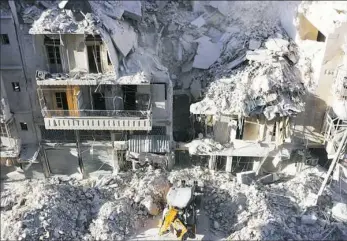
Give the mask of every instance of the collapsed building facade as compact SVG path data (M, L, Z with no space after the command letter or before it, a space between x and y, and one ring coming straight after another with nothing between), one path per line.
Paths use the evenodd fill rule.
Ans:
M269 159L276 163L289 158L293 150L314 147L326 148L329 158L333 159L346 127L346 105L344 88L346 79L346 23L343 10L333 9L324 17L315 16L314 5L299 2L263 3L262 18L253 12L254 19L243 20L241 16L246 10L252 12L252 6L247 3L242 4L224 1L162 2L112 1L79 3L74 1L30 2L22 1L2 7L8 10L8 23L2 29L17 29L10 37L11 47L17 35L19 48L25 76L18 77L21 96L26 88L27 101L13 96L4 98L4 103L11 98L10 104L1 109L14 111L15 125L19 131L18 139L33 146L32 156L40 159L50 174L65 174L77 169L90 173L98 169L118 170L130 159L135 163L150 159L156 162L173 162L172 152L176 150L176 160L181 161L182 153L208 160L210 169L223 169L230 172L241 162L251 165L245 169L257 170ZM9 69L2 73L7 97L18 87L4 74L15 69L10 63ZM17 108L24 105L23 110L30 111L24 116ZM227 9L239 9L238 14L230 14ZM312 47L317 52L301 54ZM183 133L190 138L173 138ZM256 21L264 23L261 27ZM325 21L335 22L328 25ZM21 152L19 148L15 157Z

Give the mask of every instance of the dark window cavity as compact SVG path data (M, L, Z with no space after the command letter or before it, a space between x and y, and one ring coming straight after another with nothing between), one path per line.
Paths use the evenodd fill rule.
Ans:
M0 37L0 44L2 45L6 45L10 44L9 39L7 34L1 34Z
M18 92L20 92L20 87L19 82L12 82L13 91Z
M20 124L21 130L25 131L29 130L28 129L27 123L23 122L20 122Z
M50 64L61 64L61 58L60 53L59 46L53 46L47 45L46 48L47 48L48 60Z

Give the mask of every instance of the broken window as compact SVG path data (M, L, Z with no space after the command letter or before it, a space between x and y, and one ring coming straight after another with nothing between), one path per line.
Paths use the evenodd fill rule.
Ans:
M56 106L57 108L65 110L68 110L68 106L66 94L65 92L56 92L55 94Z
M6 45L10 44L8 35L6 34L1 34L0 37L0 44L2 45Z
M14 92L20 92L20 87L19 82L12 82L12 87Z
M101 63L100 50L100 46L98 45L93 45L91 46L87 46L88 57L89 67L89 72L92 73L101 73Z
M27 123L23 122L20 122L20 124L21 130L26 131L28 130L28 126Z
M44 43L46 46L47 55L48 61L50 67L50 71L53 73L61 72L62 71L62 67L60 51L60 39L52 38L45 36Z

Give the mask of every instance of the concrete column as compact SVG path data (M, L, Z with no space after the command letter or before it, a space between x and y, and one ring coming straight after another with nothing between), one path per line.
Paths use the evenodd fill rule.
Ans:
M227 172L231 172L232 170L232 161L233 157L231 156L227 156L226 164L226 168L225 171Z
M261 160L254 160L253 162L253 166L252 170L255 171L256 171L260 168L261 162Z
M209 169L211 170L215 170L216 162L216 156L215 155L211 155L209 161Z
M81 173L84 179L86 176L86 172L85 174L84 167L82 157L81 147L80 143L80 139L79 130L75 130L76 141L76 145L78 157L78 162Z
M172 169L175 164L175 153L173 152L172 152L167 155L168 167L167 165L168 170L172 170Z
M113 171L116 175L120 170L120 169L118 157L118 152L114 147L112 150L113 167Z

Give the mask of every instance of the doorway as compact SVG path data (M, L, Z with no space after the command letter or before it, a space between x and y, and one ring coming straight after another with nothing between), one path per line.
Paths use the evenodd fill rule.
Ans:
M127 110L136 110L136 96L137 86L135 85L126 85L122 86L122 87L124 95L124 109Z
M106 110L105 100L104 96L100 93L93 93L93 106L94 110Z

